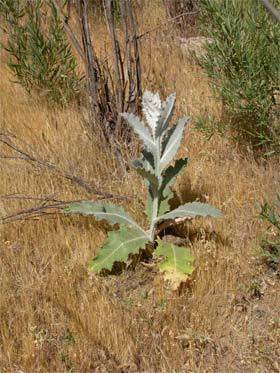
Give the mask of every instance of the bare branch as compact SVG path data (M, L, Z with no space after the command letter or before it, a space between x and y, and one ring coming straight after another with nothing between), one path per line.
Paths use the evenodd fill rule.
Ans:
M273 6L270 2L269 0L261 0L261 1L263 5L266 9L269 14L277 21L280 22L280 11Z
M1 155L0 153L0 159L13 160L27 160L27 158L23 156L11 156Z
M26 194L14 193L12 194L0 195L0 200L25 200L40 201L44 201L59 202L63 202L63 201L55 199L53 195L37 197L25 195Z
M142 38L148 34L149 34L160 29L161 28L166 24L170 23L168 22L173 22L178 19L184 16L189 15L194 15L198 13L198 11L194 11L192 12L188 12L182 13L179 15L172 18L168 18L165 22L163 22L159 25L154 28L151 29L144 32L145 33L139 34L137 35L137 39L141 39Z
M79 55L85 63L85 57L81 46L80 45L80 44L74 33L66 21L64 16L56 0L51 0L57 11L63 25L63 27L65 31L72 43Z
M67 200L69 201L58 200L50 196L42 197L35 197L18 194L11 194L9 195L0 195L0 200L13 200L11 199L26 201L38 201L42 202L38 205L18 211L0 218L0 225L12 223L16 221L23 220L27 220L36 219L45 216L54 215L60 213L62 208L67 206L69 204L84 201L80 199L78 200ZM98 200L107 199L109 198L99 198ZM112 197L111 199L116 199L116 197Z
M38 155L32 150L29 152L16 144L12 139L19 141L16 136L2 132L0 132L0 143L4 144L9 148L19 154L18 158L29 162L32 164L46 168L55 172L59 175L70 181L73 184L80 187L90 194L105 198L118 198L125 199L130 198L125 196L117 196L107 192L103 192L99 191L86 180L72 173L65 171L61 169L56 165L42 158ZM28 145L25 146L30 149L32 148Z
M116 31L113 13L112 4L112 0L105 0L104 3L105 13L112 46L114 63L114 68L116 85L117 101L117 110L119 114L123 112L124 103L123 105L124 96L123 91L124 93L123 81L121 78L121 70L120 65L122 64L122 60L120 55L119 44L118 39L117 41ZM117 128L119 127L119 123L117 123ZM119 121L119 117L117 120Z

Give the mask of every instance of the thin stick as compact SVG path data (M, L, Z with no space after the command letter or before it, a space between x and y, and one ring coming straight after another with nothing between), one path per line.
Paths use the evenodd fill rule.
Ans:
M101 197L108 198L121 198L126 199L126 196L117 196L107 192L103 192L99 191L86 180L78 176L66 171L62 170L56 165L52 163L47 160L43 159L39 156L33 151L30 153L25 150L14 143L11 137L18 140L16 136L12 135L2 132L0 132L0 143L4 144L19 154L20 154L19 159L24 160L48 169L53 171L68 180L72 183L84 189L87 193L96 195ZM28 145L26 145L30 149L32 148Z
M269 14L277 21L280 22L280 11L273 6L270 2L269 0L261 0L261 1L263 5L266 9Z
M154 28L148 30L141 34L136 36L137 39L139 39L143 37L152 32L156 31L166 24L170 22L172 22L186 15L194 15L198 13L198 11L193 11L195 12L186 12L172 18L167 19L167 20Z
M85 63L85 58L82 47L81 46L79 42L74 33L66 21L64 16L56 0L51 0L57 11L63 25L63 27L68 36L79 55Z
M19 220L27 220L37 218L48 215L53 215L61 212L61 209L72 203L82 202L84 200L74 200L62 201L54 199L50 197L35 197L16 195L12 195L0 196L0 199L3 200L7 199L8 200L12 199L27 200L41 201L42 203L40 205L34 206L30 208L24 209L3 217L0 220L0 225L9 224L7 223L12 223ZM106 198L101 198L97 200L103 200ZM48 210L55 210L50 213ZM50 202L54 202L56 203L48 204Z

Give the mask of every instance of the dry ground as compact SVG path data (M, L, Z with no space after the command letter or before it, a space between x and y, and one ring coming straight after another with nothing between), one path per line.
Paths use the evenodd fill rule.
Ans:
M225 216L222 220L198 220L177 228L177 233L190 237L196 270L189 285L178 292L168 292L156 271L138 264L135 270L126 270L122 274L105 278L94 276L87 271L87 267L97 248L104 240L108 226L86 218L64 216L59 213L30 221L19 221L0 227L0 372L220 372L279 372L280 319L279 314L279 278L264 267L256 255L259 237L267 228L266 224L258 220L256 203L264 199L273 200L280 181L278 160L256 161L250 152L242 150L229 141L215 136L208 140L190 127L181 149L181 155L189 155L191 163L175 185L179 202L197 199L207 201L222 210ZM54 109L33 98L27 97L21 88L10 81L11 76L4 63L5 57L2 53L0 89L0 130L17 135L15 142L26 149L28 144L43 158L55 163L62 169L87 179L99 191L129 197L120 202L144 225L143 204L145 191L141 181L131 169L121 172L118 163L109 151L101 147L97 139L90 139L86 134L83 115L78 108ZM177 116L187 113L193 117L204 112L219 116L222 105L213 98L206 78L200 70L186 61L175 47L169 47L164 33L155 33L144 40L143 59L145 87L165 95L175 90L177 94ZM17 193L32 197L51 195L60 200L96 198L54 171L29 161L16 159L0 159L0 196ZM3 216L37 204L35 200L0 199L0 214ZM146 10L145 26L153 27L159 20L148 16L154 12ZM15 154L2 144L0 150L0 156ZM125 157L131 160L136 150L123 150ZM261 298L255 297L254 286L260 282Z

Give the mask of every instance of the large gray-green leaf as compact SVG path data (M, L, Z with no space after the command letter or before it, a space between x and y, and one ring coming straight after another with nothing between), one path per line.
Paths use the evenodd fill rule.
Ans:
M146 147L147 150L153 154L155 154L155 145L152 137L149 131L145 126L139 119L138 117L130 113L121 113L122 117L126 119L131 126L135 133L143 142Z
M159 257L163 256L164 257L163 261L159 265L160 271L164 273L164 279L169 281L171 286L173 290L176 290L182 282L186 281L188 277L193 271L193 263L194 259L190 253L189 249L185 247L179 247L171 243L167 243L162 241L163 240L158 240L158 245L154 253L155 256Z
M149 91L145 91L143 95L142 102L142 110L146 118L148 124L152 131L153 136L155 139L155 133L156 135L158 124L159 126L159 121L162 111L162 106L160 98L158 93L154 94Z
M106 220L112 224L124 224L129 226L133 226L145 233L142 229L125 211L122 207L110 204L106 204L97 202L87 201L81 201L83 202L78 202L70 204L62 210L66 213L73 214L89 215L93 215L97 220Z
M209 216L216 217L218 218L223 216L221 212L219 210L208 204L199 202L190 202L192 203L187 203L169 212L158 217L155 221L157 222L163 220L171 219L175 219L181 217L188 217L205 216L203 217Z
M127 261L129 255L138 253L140 248L144 248L145 244L149 242L149 239L146 234L143 234L143 231L134 227L126 227L121 225L119 230L115 231L109 232L108 237L106 242L98 251L96 257L92 260L90 265L90 269L95 272L99 272L104 269L112 270L113 264L116 262L123 262Z
M168 126L173 113L174 106L176 98L176 94L172 92L172 94L168 96L166 100L162 105L162 109L161 114L159 120L159 124L156 129L156 137L163 136Z
M177 122L176 127L172 132L167 142L160 160L160 166L162 170L172 159L173 159L179 148L182 139L186 124L189 119L190 118L184 117Z

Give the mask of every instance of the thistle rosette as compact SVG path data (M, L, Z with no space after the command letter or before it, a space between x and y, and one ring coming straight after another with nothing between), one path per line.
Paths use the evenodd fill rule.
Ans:
M106 219L110 224L119 224L119 230L110 232L105 243L98 251L96 256L91 263L91 269L97 273L104 269L112 270L114 262L126 261L130 254L135 254L149 242L158 245L153 255L162 258L158 268L163 272L165 277L176 287L187 278L193 269L193 258L190 253L189 249L164 242L155 237L158 224L165 221L188 217L204 216L221 217L221 212L217 209L208 204L197 202L187 203L175 209L170 211L169 201L174 196L171 187L188 162L187 158L178 159L171 165L182 141L186 127L189 121L188 117L181 118L172 127L170 125L175 103L175 94L171 94L165 101L161 102L159 95L147 91L143 94L142 109L147 125L136 116L130 113L120 114L127 121L143 144L140 158L135 160L132 164L135 169L143 178L148 189L148 193L145 211L149 222L149 227L147 231L143 229L120 207L109 204L97 203L86 201L71 204L63 211L67 213L77 213L85 215L92 215L98 220Z

